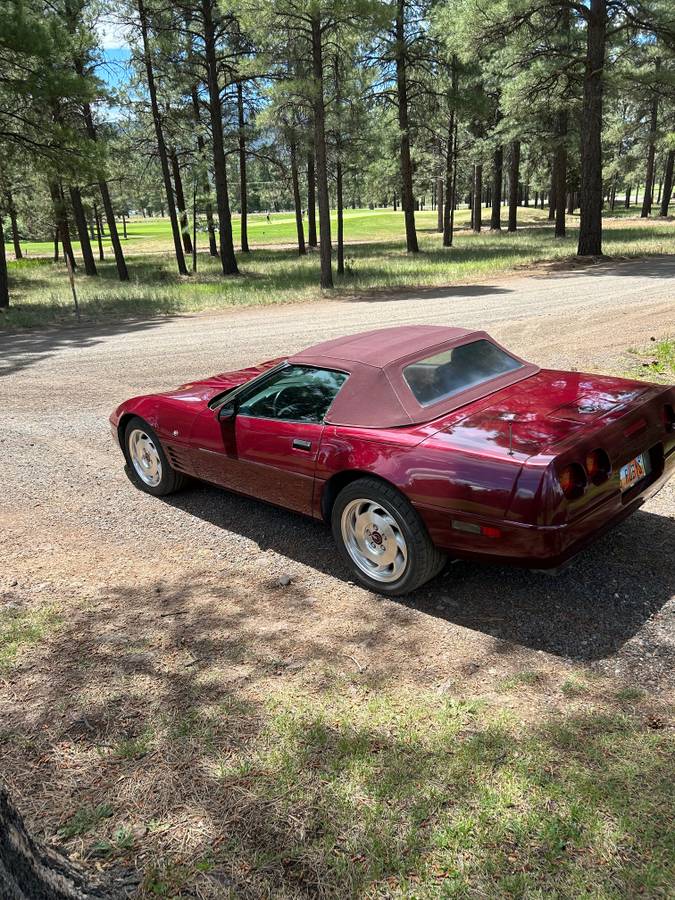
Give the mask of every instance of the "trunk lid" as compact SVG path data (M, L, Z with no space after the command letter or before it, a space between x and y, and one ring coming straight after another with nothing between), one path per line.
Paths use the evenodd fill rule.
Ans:
M529 378L494 394L467 410L460 410L445 419L440 430L445 433L453 446L502 457L506 455L521 459L553 452L569 441L618 418L639 406L653 386L627 380L583 373L542 370Z

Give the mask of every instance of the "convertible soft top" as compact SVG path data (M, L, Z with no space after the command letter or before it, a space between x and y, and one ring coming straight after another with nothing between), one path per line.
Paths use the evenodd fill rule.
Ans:
M334 369L348 373L349 377L335 399L325 419L326 423L334 425L385 428L425 423L536 373L540 369L507 351L483 331L430 325L392 327L336 338L313 346L289 358L288 363ZM414 395L402 372L406 366L447 350L479 340L487 341L507 353L522 365L515 370L510 371L433 403L422 405Z

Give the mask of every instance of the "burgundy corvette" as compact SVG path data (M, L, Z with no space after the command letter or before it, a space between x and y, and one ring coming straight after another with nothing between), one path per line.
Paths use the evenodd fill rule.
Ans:
M113 434L123 450L131 477L140 489L157 496L173 493L191 476L329 522L340 552L361 583L384 594L402 594L422 585L442 568L446 556L511 562L536 568L555 568L644 503L675 470L675 388L582 373L541 369L507 351L485 332L434 326L387 328L326 341L294 355L124 402L110 417Z

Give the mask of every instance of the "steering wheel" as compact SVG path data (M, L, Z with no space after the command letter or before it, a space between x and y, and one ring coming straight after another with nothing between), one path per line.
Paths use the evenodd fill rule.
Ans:
M276 394L272 402L272 410L275 418L283 418L285 413L293 413L295 410L295 405L288 403L284 406L280 406L280 400L282 396L292 386L284 386Z

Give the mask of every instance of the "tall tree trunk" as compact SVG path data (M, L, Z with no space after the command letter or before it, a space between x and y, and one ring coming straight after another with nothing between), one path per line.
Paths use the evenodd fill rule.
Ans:
M104 250L102 238L102 226L100 214L97 206L94 202L93 207L93 212L96 229L96 235L99 253L99 260L104 261Z
M590 0L586 15L587 25L587 44L581 125L581 189L579 237L577 253L581 256L602 255L602 126L604 69L607 22L606 0Z
M91 900L120 897L121 893L90 878L81 869L55 850L35 841L27 831L22 818L3 785L0 782L0 896L9 900ZM2 270L0 262L0 280Z
M459 154L458 151L458 118L455 114L453 144L453 161L452 184L450 203L450 214L449 233L450 243L452 245L454 229L454 216L455 210L459 208L457 193L458 161Z
M238 269L234 249L223 136L222 109L218 76L218 63L216 51L216 32L214 20L214 0L203 0L201 4L204 28L204 49L206 64L212 139L214 179L219 225L219 247L222 270L225 275L237 275Z
M308 204L308 244L310 248L318 246L316 222L316 186L315 167L314 150L312 145L307 156L307 182Z
M181 230L178 219L171 181L169 163L157 97L152 60L149 43L147 18L145 9L144 0L137 0L137 6L141 31L144 62L145 66L148 92L150 99L158 152L164 185L172 233L178 272L182 275L188 275L181 238Z
M675 150L671 149L668 153L666 163L660 209L660 215L665 218L669 213L669 206L671 198L673 186L673 180L675 157Z
M320 284L323 289L333 288L331 231L326 152L324 93L323 78L323 58L321 16L320 9L316 9L311 16L312 71L314 84L313 97L314 138L316 160L316 173L319 214L320 244Z
M196 181L193 177L192 210L192 272L194 275L197 271L197 207L197 190Z
M12 193L8 190L6 194L7 210L10 218L10 222L15 258L17 260L21 260L23 256L17 222L17 217L16 208Z
M517 228L517 216L518 202L519 180L520 156L520 140L513 140L511 144L509 176L509 191L508 232L516 232Z
M555 176L555 192L556 200L555 223L555 237L564 238L566 234L566 214L565 201L567 194L567 152L566 141L568 125L568 113L564 110L559 110L556 114L556 142L554 168Z
M291 174L297 237L299 256L306 255L306 251L302 213L302 205L297 160L297 147L295 134L293 134L290 140L290 152Z
M654 170L655 154L655 146L657 134L658 114L658 94L654 89L650 111L650 128L648 142L647 163L645 181L645 190L641 212L641 217L645 218L650 215L653 201ZM660 68L660 61L658 58L655 63L656 73Z
M247 201L247 163L245 121L245 113L243 95L243 86L240 79L237 83L238 136L239 165L240 183L241 241L241 252L249 252L247 225L248 208Z
M98 173L98 185L102 200L105 214L108 225L119 281L129 281L129 276L117 228L113 206L107 182L101 173ZM89 104L83 103L83 115L88 136L93 141L97 141L97 134ZM76 63L76 69L80 75L83 70L81 64ZM98 216L99 228L99 234L101 231L101 220Z
M494 231L501 231L501 204L503 173L503 147L500 145L494 149L493 160L493 176L491 196L491 221L490 228Z
M75 186L70 188L70 195L73 212L80 243L85 269L85 274L89 276L97 276L97 270L92 250L88 231L86 218L83 206L79 187Z
M456 183L457 157L457 125L456 106L458 79L457 60L454 54L451 63L451 92L450 101L451 105L446 142L445 165L445 175L443 189L444 198L443 215L443 247L452 247L453 239L454 211Z
M59 257L59 229L57 226L54 230L53 239L53 261L58 263Z
M477 233L481 233L482 221L482 210L481 206L482 188L482 164L474 164L473 187L473 204L472 227L473 231Z
M549 221L554 221L556 212L556 187L557 183L556 162L556 155L554 151L551 167L551 175L549 195L549 200L548 217Z
M630 183L626 186L624 206L627 209L629 209L631 204L631 193L632 187Z
M336 194L337 216L337 271L338 275L344 275L344 227L343 204L343 178L341 161L339 155L336 164Z
M444 206L444 180L443 176L438 176L436 179L436 195L437 217L437 225L436 230L439 234L443 232Z
M68 256L73 270L76 270L77 266L72 247L70 236L68 220L65 203L61 189L57 182L50 182L49 187L53 208L56 226L61 243L63 247L64 255Z
M566 234L566 210L567 186L567 149L568 113L566 109L562 107L556 111L554 121L555 140L554 163L556 208L555 213L555 229L554 233L556 238L564 238ZM562 41L565 49L569 51L570 43L570 29L571 21L569 8L565 6L562 10L561 31Z
M130 279L117 229L114 210L107 181L100 170L97 174L98 185L109 230L119 280L123 282ZM82 104L82 112L87 134L91 142L97 142L97 133L89 102L85 101ZM68 26L72 34L76 32L78 25L77 19L82 5L66 3L64 12ZM72 59L74 70L79 76L84 76L84 60L82 56L75 54ZM103 232L100 216L98 219L100 259L103 260L103 253L100 241L100 236Z
M193 249L190 234L189 221L178 157L175 148L169 152L169 158L171 166L175 191L175 199L180 226L181 236L184 250L186 254L192 254Z
M191 90L191 95L193 108L193 112L197 126L197 145L200 157L206 162L205 141L201 129L201 116L197 91L194 85ZM207 228L209 239L209 249L211 257L217 257L218 253L216 240L212 205L210 199L206 199L205 209L207 224ZM205 171L202 190L206 198L210 198L210 188L208 175Z
M5 243L5 239L2 215L0 215L0 309L9 307L10 301L9 293L8 272ZM2 864L0 861L0 868Z
M405 20L406 0L397 0L395 26L395 56L397 87L398 120L400 136L401 202L404 213L407 252L419 253L415 224L412 168L408 112L407 59L405 40Z
M123 210L121 214L122 215L123 231L123 237L126 241L128 239L127 228L127 223L126 214Z

